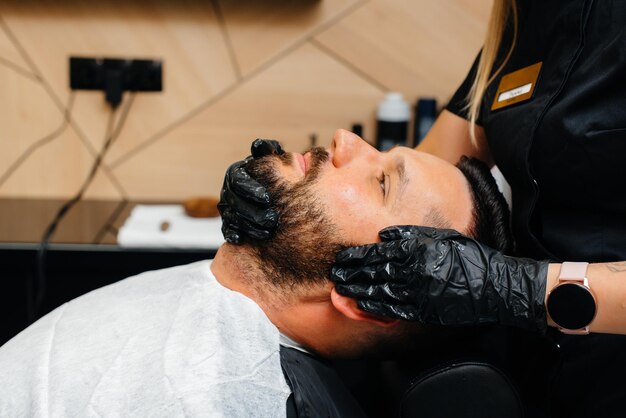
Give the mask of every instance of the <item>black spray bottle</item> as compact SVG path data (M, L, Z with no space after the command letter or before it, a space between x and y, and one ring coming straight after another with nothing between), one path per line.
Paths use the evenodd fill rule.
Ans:
M413 141L412 146L417 146L424 138L434 123L437 111L437 103L435 98L418 98L415 108L415 116L413 130Z

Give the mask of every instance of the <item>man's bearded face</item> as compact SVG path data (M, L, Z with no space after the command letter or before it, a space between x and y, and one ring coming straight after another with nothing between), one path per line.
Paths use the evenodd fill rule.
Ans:
M302 285L311 285L329 277L330 268L338 251L343 248L337 236L334 224L328 217L326 209L311 189L318 179L321 167L329 158L328 152L321 148L312 148L311 153L311 166L304 179L292 184L280 176L278 168L279 164L289 165L293 163L293 154L272 155L250 161L247 167L249 174L267 188L275 208L279 214L279 225L275 234L269 241L248 243L258 255L259 267L267 278L280 287L292 288Z
M260 266L269 279L278 284L296 285L324 281L337 252L345 246L358 245L379 241L378 231L392 225L417 225L451 228L480 240L499 249L508 247L501 244L503 233L491 234L497 224L508 226L506 205L486 167L479 168L472 162L461 163L459 168L434 156L405 147L398 147L386 152L380 152L357 136L345 130L338 130L328 151L317 148L304 155L297 154L273 155L251 161L247 168L249 173L268 189L272 201L279 215L279 225L276 235L268 242L247 241L258 256ZM494 197L498 197L503 201L496 206Z

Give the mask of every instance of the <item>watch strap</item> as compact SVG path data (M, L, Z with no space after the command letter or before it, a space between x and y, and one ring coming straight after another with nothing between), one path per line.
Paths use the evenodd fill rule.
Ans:
M558 276L559 281L578 281L583 282L586 277L588 267L589 263L585 262L563 262L561 266L559 277Z

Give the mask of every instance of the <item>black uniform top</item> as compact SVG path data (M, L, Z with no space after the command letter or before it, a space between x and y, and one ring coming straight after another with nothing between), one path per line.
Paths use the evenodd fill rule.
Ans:
M517 44L506 66L488 89L482 104L479 122L484 128L492 157L512 187L513 201L512 220L519 253L533 258L593 262L626 260L626 0L519 0L519 26ZM491 108L501 76L537 63L544 62L531 100L493 111ZM448 106L448 110L460 115L473 77L474 67ZM510 44L510 33L506 33L500 59Z
M596 262L626 260L626 0L518 0L519 24L517 44L508 63L488 89L482 103L479 124L484 128L492 157L512 187L512 220L518 255L542 259ZM546 388L552 417L626 417L626 337L597 334L586 336L566 336L552 329L548 336L560 345L561 364L550 388ZM531 100L493 111L491 107L501 78L507 74L539 62L544 62ZM476 63L446 109L465 117L463 108L476 67ZM537 375L527 381L528 385L540 385L544 376L528 362L528 373ZM505 35L499 57L500 62L510 44L510 29Z

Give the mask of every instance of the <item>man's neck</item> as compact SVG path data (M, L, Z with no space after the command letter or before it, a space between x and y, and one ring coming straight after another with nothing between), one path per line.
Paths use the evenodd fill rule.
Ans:
M268 318L283 334L307 348L324 355L328 355L330 341L328 341L329 332L338 321L343 319L339 313L334 308L330 300L330 284L326 290L320 286L320 291L313 295L276 295L282 291L271 285L255 285L255 280L262 283L263 278L258 270L254 268L254 264L249 262L251 256L239 248L228 245L219 249L211 266L211 270L220 284L229 289L240 293L254 301L264 312Z

